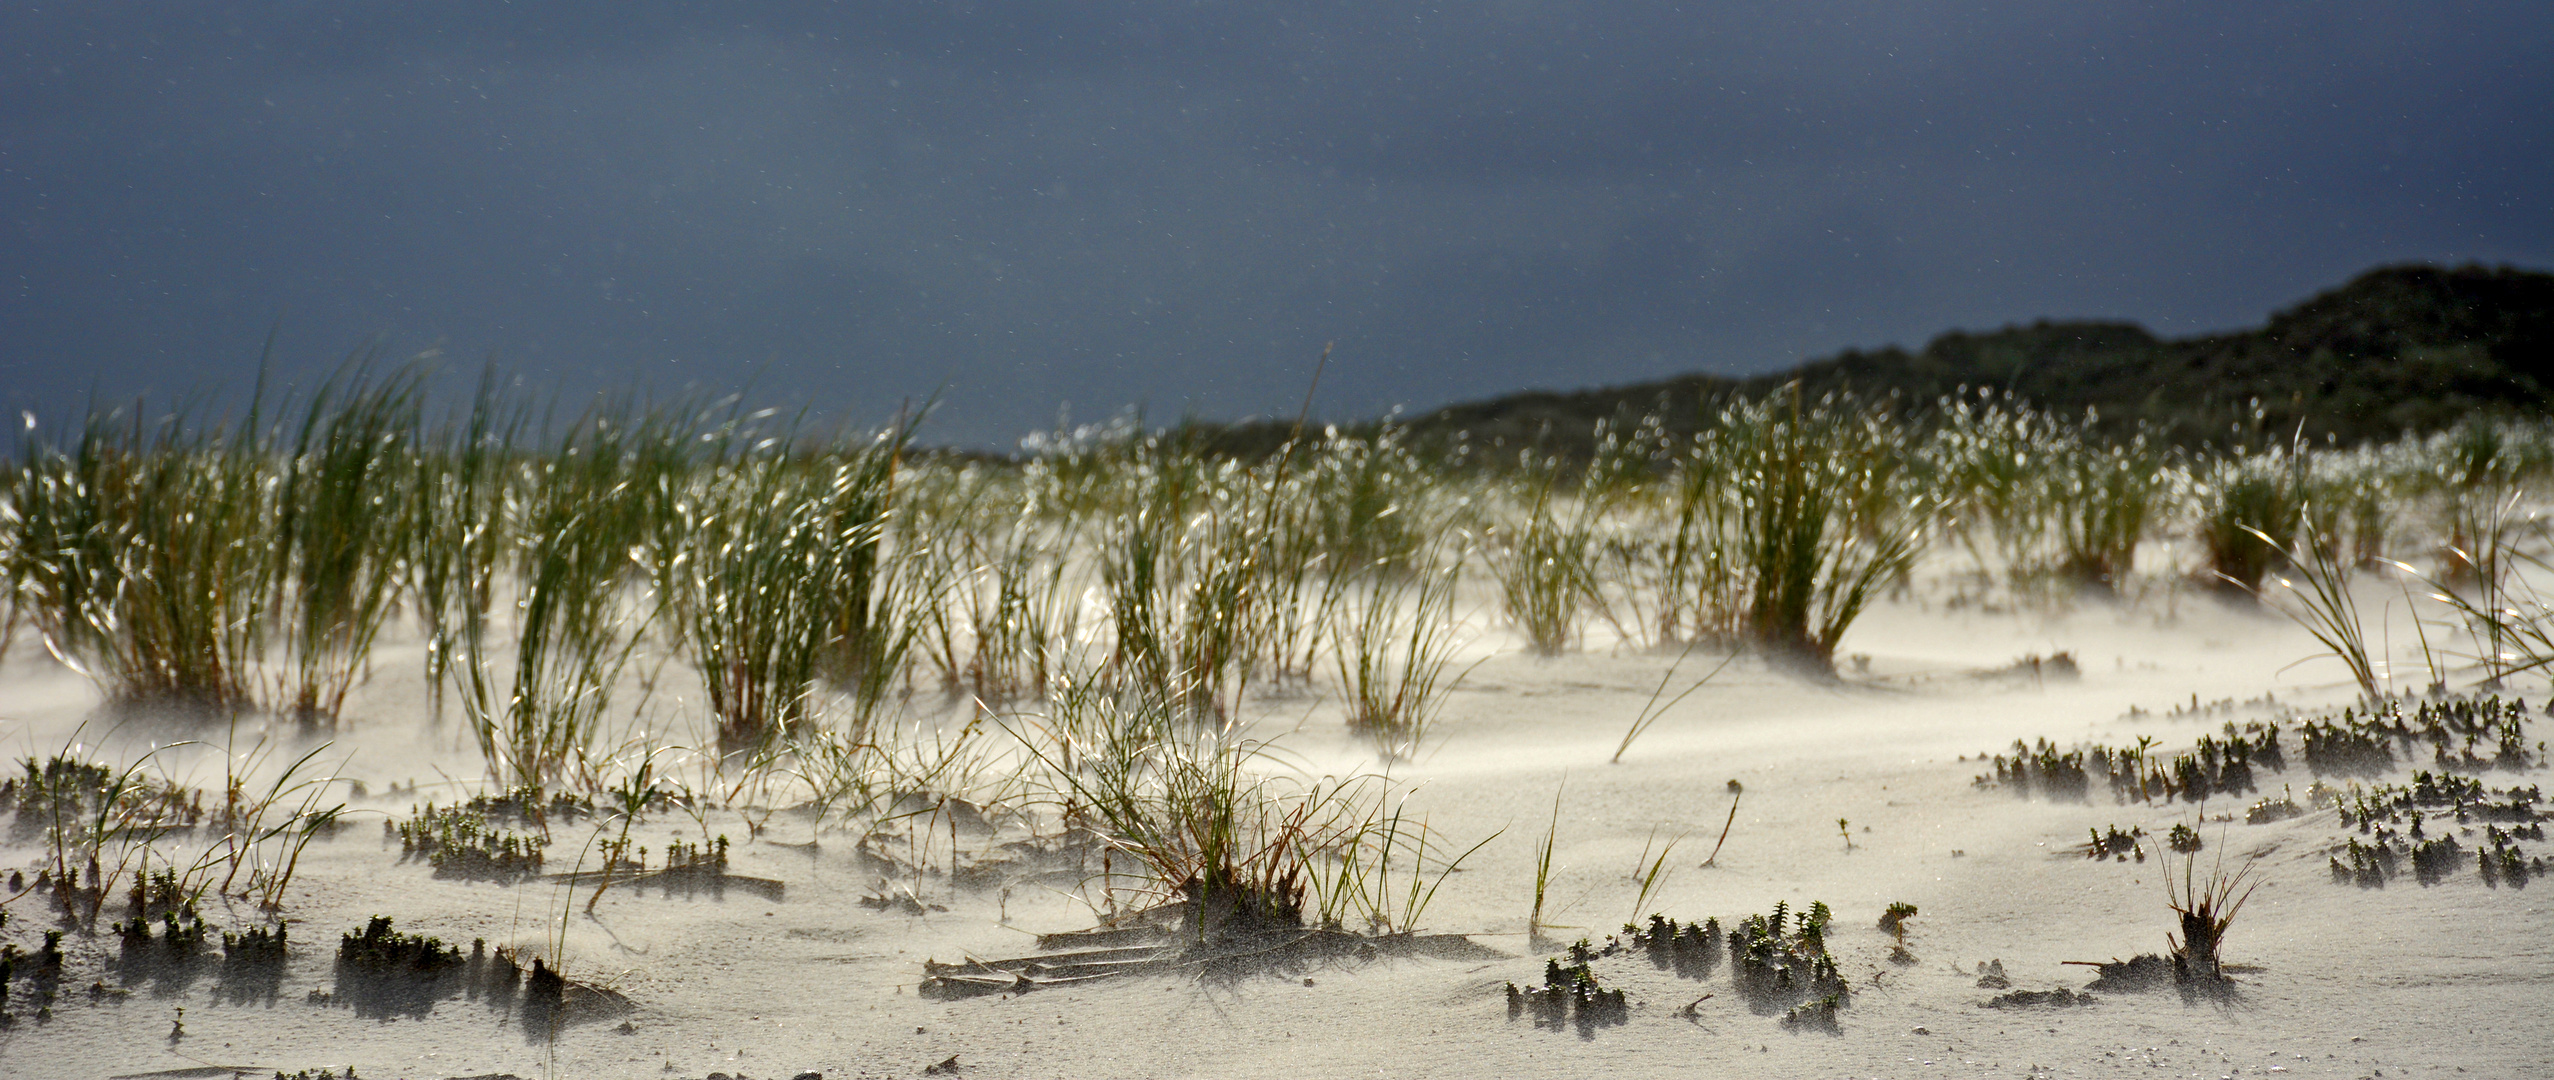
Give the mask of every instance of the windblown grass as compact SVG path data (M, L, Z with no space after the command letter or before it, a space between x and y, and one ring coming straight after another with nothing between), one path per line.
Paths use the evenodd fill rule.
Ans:
M2007 396L1982 393L1952 397L1942 402L1920 459L1940 496L1948 528L1970 555L1982 577L2004 573L2027 575L2045 564L2052 519L2064 519L2059 477L2069 477L2075 432L2058 419Z
M2247 593L2255 592L2270 571L2285 564L2299 528L2305 496L2302 472L2294 460L2283 452L2238 457L2219 463L2204 493L2199 538L2205 552L2210 579L2221 587Z
M303 721L335 721L395 604L407 569L399 542L416 507L410 498L422 391L422 374L411 366L377 377L361 359L325 383L312 395L283 464L276 510L275 572L287 669L278 696L286 712Z
M2070 579L2114 593L2122 592L2135 565L2135 553L2164 512L2169 476L2164 456L2153 451L2140 436L2123 445L2091 446L2071 442L2054 479L2059 488L2052 498L2062 554L2058 572Z
M1563 511L1570 518L1565 524L1555 510L1556 467L1548 462L1527 472L1530 488L1522 521L1499 537L1491 558L1507 615L1537 656L1556 657L1576 645L1588 605L1598 597L1593 571L1597 553L1591 520L1597 510L1584 502Z
M1412 757L1429 730L1451 685L1445 680L1458 640L1454 605L1460 580L1459 563L1400 575L1381 569L1366 576L1333 631L1334 655L1349 728L1369 738L1388 762Z
M425 676L439 708L469 645L486 641L488 623L510 567L524 476L517 447L527 423L527 410L504 397L494 369L483 370L466 415L432 435L409 472L408 528L401 554L409 571L408 596L426 638Z
M898 609L899 594L880 558L898 458L907 438L901 429L876 442L801 461L788 455L786 433L764 449L712 464L700 476L676 478L682 492L660 522L658 588L669 599L704 685L721 755L760 753L812 719L820 676L831 675L848 689L850 732L858 740L888 694L913 628Z
M1375 930L1407 930L1419 919L1436 885L1464 856L1443 851L1428 829L1404 816L1388 779L1375 774L1304 781L1268 744L1190 722L1177 689L1152 695L1099 692L1097 680L1082 680L1053 701L1046 724L1019 733L1055 785L1048 798L1072 826L1087 829L1142 869L1156 900L1185 903L1187 932L1202 940L1363 921ZM1430 858L1438 860L1433 881L1425 875Z
M2270 579L2369 695L2389 688L2359 628L2349 575L2387 552L2439 551L2426 610L2464 622L2485 681L2554 667L2554 619L2531 591L2548 539L2525 497L2554 467L2542 430L2490 424L2386 447L2207 454L2095 439L2088 424L1965 392L1922 415L1843 397L1716 401L1696 424L1627 416L1599 433L1592 461L1414 447L1396 427L1303 432L1261 457L1215 454L1199 429L1145 430L1139 419L1044 437L1015 460L915 451L913 425L822 445L738 412L605 403L559 429L491 373L457 416L429 425L424 375L359 359L276 420L255 408L235 424L101 412L60 443L33 432L0 478L0 568L9 614L119 703L219 714L259 707L322 723L344 713L385 635L413 618L435 692L456 701L501 788L604 791L634 744L663 749L661 728L623 740L614 727L661 703L701 723L694 805L814 805L816 829L902 837L918 878L940 826L995 803L1093 837L1157 899L1196 897L1204 921L1408 926L1455 853L1382 777L1311 781L1249 735L1276 701L1308 702L1395 762L1442 738L1463 579L1487 569L1526 648L1549 656L1609 636L1616 649L1748 652L1824 673L1859 615L1909 578L1926 543L1966 546L1990 587L2072 580L2140 599L2200 568L2261 588ZM264 892L329 814L324 788L297 765L267 807L221 864ZM645 651L696 670L699 696L651 702L657 679L628 665ZM1618 745L1618 757L1685 692L1674 667ZM2138 563L2196 549L2207 566ZM107 830L109 857L142 834ZM948 701L907 708L932 687Z
M270 552L276 506L253 413L234 429L197 427L181 414L148 424L139 413L93 415L67 449L31 434L8 501L10 575L21 606L55 658L91 677L115 701L222 713L254 703L266 639L274 565Z
M2311 513L2301 515L2300 529L2301 553L2292 553L2289 560L2297 580L2277 575L2278 595L2291 596L2294 607L2263 598L2310 633L2346 667L2365 701L2375 703L2385 696L2375 660L2370 657L2364 628L2350 584L2351 569L2337 548L2317 530ZM2265 544L2271 542L2267 534L2255 533Z
M626 405L607 403L578 420L549 453L529 460L515 550L514 641L510 651L494 638L488 620L463 620L460 669L455 673L463 710L492 773L505 788L539 790L590 777L590 757L607 718L618 679L663 600L630 592L642 569L633 553L644 550L690 441L667 413L641 414Z
M1735 501L1733 545L1748 578L1744 634L1754 647L1777 661L1829 672L1836 643L1882 585L1904 573L1912 563L1920 538L1921 497L1905 497L1893 482L1905 458L1903 440L1878 414L1849 401L1824 400L1804 406L1795 389L1787 402L1733 403L1720 413L1719 465L1728 470L1727 496Z

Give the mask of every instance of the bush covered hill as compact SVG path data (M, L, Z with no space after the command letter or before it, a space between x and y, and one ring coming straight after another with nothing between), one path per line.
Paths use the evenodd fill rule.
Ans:
M2346 445L2435 430L2472 415L2541 415L2554 410L2554 274L2505 267L2402 265L2378 268L2275 314L2260 328L2178 339L2160 338L2132 322L2044 321L1990 331L1945 333L1913 353L1897 347L1844 353L1773 373L1739 378L1698 374L1652 383L1565 392L1528 392L1447 407L1406 422L1415 441L1442 446L1461 439L1477 449L1537 446L1570 458L1585 454L1598 419L1657 414L1675 431L1700 424L1707 403L1735 394L1758 396L1797 380L1808 396L1843 390L1919 414L1961 389L2005 391L2040 408L2071 416L2096 413L2098 430L2117 437L2143 430L2178 445L2287 440L2300 431L2308 441ZM1244 455L1276 446L1289 425L1263 420L1201 432L1211 444Z

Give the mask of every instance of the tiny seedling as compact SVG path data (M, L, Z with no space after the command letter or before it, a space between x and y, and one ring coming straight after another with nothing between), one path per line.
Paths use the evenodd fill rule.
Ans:
M1898 900L1891 903L1879 918L1878 925L1881 930L1890 934L1895 941L1903 945L1905 938L1905 920L1918 915L1918 906Z
M1713 852L1700 866L1706 868L1714 865L1732 827L1743 791L1741 782L1733 778L1727 782L1727 789L1732 796L1732 805L1724 825L1724 830L1716 842Z
M1533 906L1529 921L1529 947L1535 947L1532 943L1541 941L1541 931L1546 927L1542 920L1552 871L1554 847L1562 796L1566 783L1566 777L1556 790L1551 821L1537 855Z
M1636 861L1633 875L1639 889L1631 915L1627 921L1636 923L1642 911L1648 908L1650 900L1664 880L1667 862L1674 848L1686 835L1681 833L1669 839L1664 846L1658 847L1656 857L1650 858L1651 845L1655 843L1658 831L1654 827L1645 846L1641 859Z
M617 785L609 790L620 821L619 836L604 846L606 861L603 871L585 906L585 913L591 916L600 897L607 888L629 849L629 831L639 817L657 798L654 769L655 752L651 752Z

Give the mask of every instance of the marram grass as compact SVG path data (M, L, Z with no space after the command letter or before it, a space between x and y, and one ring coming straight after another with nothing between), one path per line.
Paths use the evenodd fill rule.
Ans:
M1501 608L1537 652L1581 647L1599 617L1622 648L1749 651L1824 673L1860 615L1908 577L1927 547L1964 546L2004 579L2067 577L2139 602L2122 581L2295 580L2294 601L2365 690L2387 690L2356 632L2351 579L2390 554L2423 560L2485 679L2554 665L2554 620L2515 571L2541 557L2542 530L2525 509L2554 466L2542 428L2484 424L2386 447L2200 455L2095 439L2086 425L1971 393L1914 420L1843 396L1718 402L1694 424L1635 419L1607 428L1593 463L1435 457L1388 429L1312 434L1258 460L1207 454L1197 433L1108 426L1047 440L1017 461L916 452L911 427L826 444L726 412L605 401L563 426L490 376L454 416L429 423L421 374L357 361L292 408L221 421L101 411L58 437L38 429L0 475L0 571L8 618L120 705L334 721L350 707L385 635L421 637L429 683L459 705L498 785L602 791L642 709L678 714L699 734L703 790L803 791L836 827L877 828L919 804L1047 804L1105 837L1165 895L1185 885L1219 897L1229 917L1410 923L1418 898L1406 873L1421 827L1364 787L1304 785L1247 732L1256 691L1296 693L1394 761L1461 732L1447 695L1454 643L1482 610ZM657 698L629 664L645 651L694 669L698 694ZM961 710L969 724L944 733L928 717ZM910 694L956 700L906 711Z

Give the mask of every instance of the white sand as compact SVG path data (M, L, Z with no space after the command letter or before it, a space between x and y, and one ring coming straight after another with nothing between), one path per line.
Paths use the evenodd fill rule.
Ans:
M2067 805L1974 787L1981 754L2027 738L2121 743L2152 735L2164 751L2260 710L2175 719L2165 711L2197 697L2328 707L2351 697L2339 669L2293 624L2188 594L2053 613L1946 612L1940 586L1872 611L1844 647L1872 659L1840 685L1803 682L1742 661L1657 723L1617 766L1606 761L1670 659L1596 653L1538 662L1491 629L1419 761L1394 771L1416 787L1409 807L1461 845L1499 834L1444 884L1422 922L1514 955L1505 961L1383 960L1231 982L1147 975L1010 997L935 1002L916 995L923 960L1027 952L1031 933L1089 927L1083 901L1025 882L1004 899L926 878L921 896L949 910L911 917L854 905L871 884L845 835L808 850L805 818L782 813L758 843L735 814L711 814L707 830L736 838L734 871L787 881L787 900L683 898L616 888L585 918L583 890L441 881L382 841L379 822L478 774L477 753L456 723L427 718L411 649L390 645L328 757L375 792L341 837L313 846L285 903L299 951L273 1004L221 1004L210 977L93 1003L90 981L115 982L113 936L77 938L54 1018L0 1031L0 1077L92 1077L223 1066L254 1075L353 1065L361 1076L910 1076L955 1054L965 1076L2030 1075L2554 1076L2554 883L2488 889L2468 866L2446 884L2363 889L2330 881L2324 850L2345 834L2330 809L2270 825L2244 825L2241 802ZM1685 981L1628 956L1598 962L1599 975L1631 992L1630 1021L1582 1036L1507 1018L1502 985L1539 979L1545 958L1525 941L1536 856L1557 789L1562 795L1550 920L1599 939L1633 915L1642 852L1676 839L1665 880L1642 911L1730 921L1782 901L1833 906L1832 949L1855 990L1838 1035L1789 1029L1744 1007L1726 977ZM626 994L635 1013L530 1039L485 1004L447 999L423 1019L372 1020L304 998L331 985L335 937L377 913L453 942L479 937L547 956L563 910L566 970ZM1974 965L1999 959L2016 989L2083 988L2092 971L2061 964L2165 949L2164 861L2096 863L2078 855L2088 827L2137 826L2159 836L2175 822L2198 822L2210 863L2254 860L2260 887L2229 933L2228 960L2244 967L2234 1000L2188 1002L2172 991L2104 994L2087 1007L1985 1009ZM96 704L88 684L22 646L0 670L0 743L11 756L58 753ZM1301 698L1271 701L1259 726L1320 772L1372 768L1373 755L1339 727L1335 705ZM2081 680L2037 683L1973 673L2064 649L2082 660ZM1875 917L1893 900L1919 905L1907 936L1917 964L1894 965ZM47 914L35 896L14 903L4 937L31 951ZM172 731L83 732L119 761ZM1732 778L1747 792L1715 867L1697 868L1722 827ZM652 820L636 834L651 847L699 827L679 813ZM200 784L219 767L194 749L166 757L175 775ZM2259 774L2266 794L2312 781L2291 742L2288 770ZM692 723L672 683L649 707L667 723ZM20 835L0 860L33 869L38 843ZM575 865L578 829L553 848L553 870ZM2397 660L2420 660L2398 606ZM253 912L213 906L216 926L250 923ZM413 779L423 792L383 796L383 785Z

